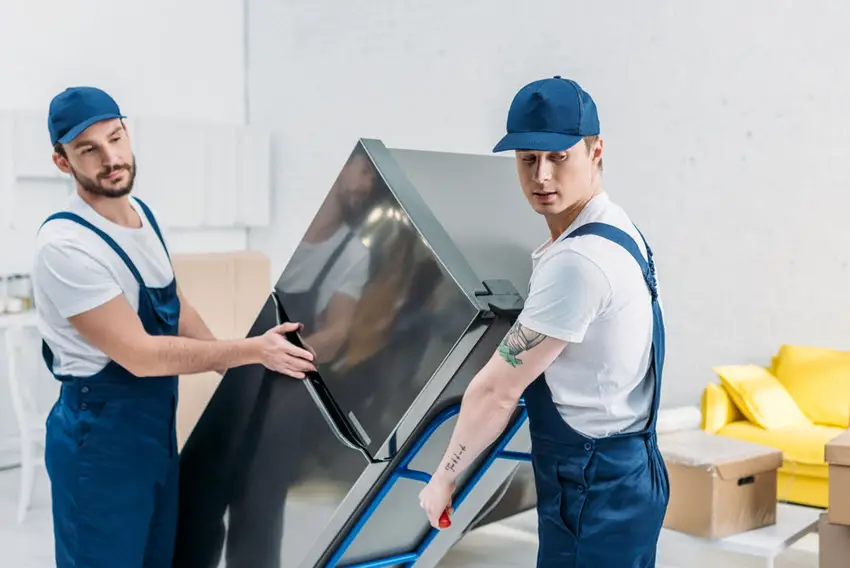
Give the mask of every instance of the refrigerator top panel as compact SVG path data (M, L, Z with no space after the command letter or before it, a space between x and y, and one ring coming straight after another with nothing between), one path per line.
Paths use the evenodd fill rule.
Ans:
M509 280L518 293L526 298L531 269L531 252L550 238L544 217L534 212L522 192L513 155L477 155L417 150L388 149L394 160L403 171L448 235L479 281L498 279Z

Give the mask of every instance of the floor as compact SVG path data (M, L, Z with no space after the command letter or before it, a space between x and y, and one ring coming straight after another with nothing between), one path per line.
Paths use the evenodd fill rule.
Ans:
M19 470L13 469L0 472L0 565L12 568L53 568L53 544L49 506L49 487L42 471L39 476L31 509L24 523L19 525L16 519L16 510ZM440 564L440 568L479 568L534 567L537 546L534 514L522 514L498 524L484 527L469 534L455 546ZM701 547L672 545L662 539L659 549L658 568L705 568L712 567L735 568L753 568L765 566L763 560L730 553L724 553ZM776 559L775 568L818 568L818 541L816 535L809 535Z

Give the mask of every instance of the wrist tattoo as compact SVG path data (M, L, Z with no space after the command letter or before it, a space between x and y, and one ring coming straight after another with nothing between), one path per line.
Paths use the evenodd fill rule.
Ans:
M449 458L449 462L445 465L445 470L455 472L455 469L460 460L461 457L466 450L465 446L461 444L458 446L458 450Z
M533 331L516 322L504 338L498 348L498 352L503 359L512 367L516 367L523 364L520 356L523 352L527 351L540 344L547 336Z

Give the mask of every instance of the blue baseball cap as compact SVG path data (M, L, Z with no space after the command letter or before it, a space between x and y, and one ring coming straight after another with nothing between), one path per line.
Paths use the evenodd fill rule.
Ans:
M591 96L580 87L575 81L557 76L535 81L523 87L515 96L509 110L507 121L507 133L494 148L493 153L509 150L531 150L556 152L567 150L587 136L599 135L600 129L596 105Z
M92 87L73 87L67 89L53 98L49 106L48 127L52 146L58 143L65 144L75 139L80 133L93 124L100 121L118 118L125 118L121 113L118 105L113 98L102 90Z

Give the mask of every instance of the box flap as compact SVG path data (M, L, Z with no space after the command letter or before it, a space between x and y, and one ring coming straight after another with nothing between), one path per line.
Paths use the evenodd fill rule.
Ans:
M768 447L723 436L710 434L700 430L693 430L662 435L658 437L659 448L665 461L704 470L726 480L736 479L778 469L782 464L783 455L781 451Z
M828 443L825 445L825 461L832 465L850 466L850 430L846 430Z

